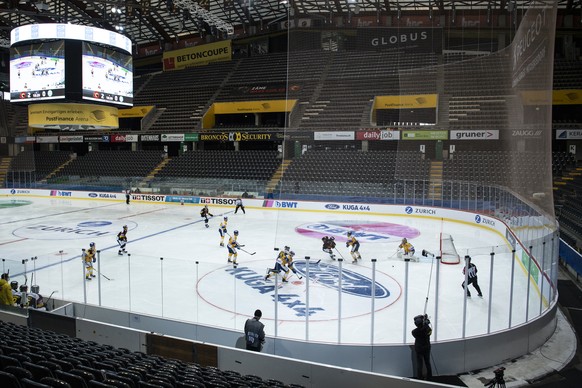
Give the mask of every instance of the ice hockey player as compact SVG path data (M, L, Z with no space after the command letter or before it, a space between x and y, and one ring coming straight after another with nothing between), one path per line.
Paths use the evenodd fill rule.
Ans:
M356 264L358 259L362 260L361 259L361 256L359 252L360 243L359 242L354 235L353 231L348 231L347 234L348 239L346 242L346 247L351 247L350 253L353 259L352 264Z
M403 258L405 262L406 261L417 261L415 257L414 258L415 250L415 249L413 245L409 242L408 242L406 238L402 238L401 244L398 246L397 255L398 258Z
M289 270L285 264L287 255L290 251L287 245L284 250L280 251L277 256L274 268L267 268L267 272L264 279L268 280L273 273L278 274L282 272L286 274ZM283 277L283 282L287 282L285 274Z
M127 225L124 225L122 231L120 231L117 235L117 242L119 245L118 255L122 255L127 252L125 249L127 242L127 233L128 229Z
M322 239L323 243L322 250L327 253L328 253L331 259L335 261L335 255L333 254L333 250L336 246L335 239L335 237L331 236L324 236Z
M207 205L206 204L200 212L200 215L203 219L204 217L205 227L208 228L209 228L208 219L209 215L211 217L213 217L213 214L210 213Z
M85 268L85 274L86 280L92 280L93 277L97 277L93 273L94 269L92 264L96 262L96 247L94 242L91 242L88 250L82 249L82 258L84 262Z
M219 231L220 239L220 244L218 244L222 247L224 247L224 238L227 233L227 229L228 217L225 216L220 224L218 231Z
M297 271L294 266L293 257L294 259L295 253L296 252L290 251L286 254L286 255L283 261L284 267L285 265L288 269L285 274L282 281L287 282L288 277L290 269L299 279L302 279L302 277Z
M241 246L237 241L238 236L239 234L238 230L234 230L233 234L229 239L227 249L228 247L228 263L232 263L233 264L233 268L237 268L238 265L237 260L238 253L237 252L237 248L240 248Z

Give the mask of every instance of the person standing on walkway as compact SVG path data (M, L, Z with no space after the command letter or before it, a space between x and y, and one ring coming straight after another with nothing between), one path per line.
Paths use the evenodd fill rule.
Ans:
M254 314L254 317L246 320L244 331L245 334L246 348L248 350L259 352L261 351L265 340L264 324L260 322L262 315L261 310L257 309Z

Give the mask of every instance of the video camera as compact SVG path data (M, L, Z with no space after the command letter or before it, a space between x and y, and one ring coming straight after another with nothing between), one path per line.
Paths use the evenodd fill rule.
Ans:
M495 377L488 382L484 384L486 388L487 387L493 387L497 385L502 386L504 387L505 385L504 375L505 367L501 367L495 370L494 369L494 373Z
M425 315L418 315L414 317L414 322L415 326L419 327L430 324L430 321L427 314L423 314Z

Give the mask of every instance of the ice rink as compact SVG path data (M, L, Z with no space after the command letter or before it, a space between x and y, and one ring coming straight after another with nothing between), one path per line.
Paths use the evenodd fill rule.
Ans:
M234 207L210 205L210 228L205 228L199 212L203 205L155 204L66 199L0 197L0 255L4 271L10 268L11 280L39 285L42 296L88 303L241 331L246 319L259 307L262 311L267 335L305 340L348 344L391 343L412 342L412 317L425 311L431 316L435 332L433 340L443 340L483 334L523 323L527 315L536 316L542 307L537 289L527 284L527 275L519 260L513 260L506 239L488 229L437 218L341 212L310 212L291 209L247 208L246 214L233 214ZM479 299L471 287L472 298L465 299L461 284L464 279L462 264L445 265L428 258L406 263L396 257L395 252L403 236L415 246L418 257L423 249L438 253L440 232L450 233L460 255L470 254L478 268L479 282L485 297ZM298 274L289 277L289 283L281 284L279 279L264 280L266 269L273 266L278 249L287 245L294 251ZM220 246L218 227L224 216L228 216L228 232L239 231L238 241L246 252L239 251L237 269L227 263L227 249ZM98 277L85 282L81 251L94 241L99 251ZM362 261L353 265L344 237L347 230L353 230L361 243ZM336 235L336 256L345 258L341 265L322 251L321 237L325 234ZM128 254L119 256L116 236L124 224L128 226Z

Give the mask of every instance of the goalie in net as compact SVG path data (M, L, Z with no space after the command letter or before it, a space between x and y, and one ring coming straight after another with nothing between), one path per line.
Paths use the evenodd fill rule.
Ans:
M460 257L454 244L454 241L451 235L446 233L440 233L440 254L441 262L445 264L456 264L460 263ZM422 256L427 257L435 257L435 255L429 251L423 250L422 252Z

